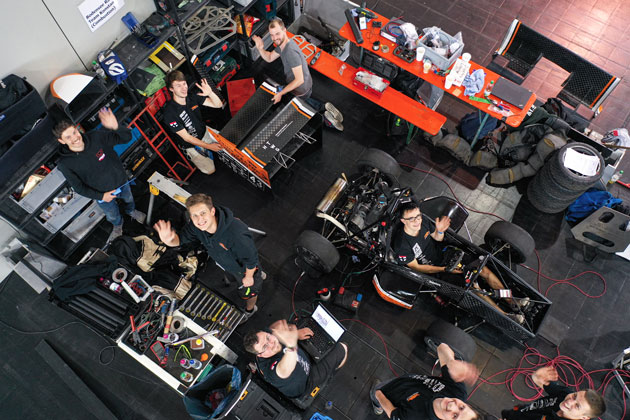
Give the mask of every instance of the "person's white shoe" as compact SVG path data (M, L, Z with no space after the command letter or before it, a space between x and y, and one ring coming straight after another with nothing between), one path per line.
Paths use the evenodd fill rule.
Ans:
M339 123L343 122L343 116L341 112L331 103L330 102L326 102L324 106L325 110L329 112L333 119L337 120Z
M246 322L256 313L258 309L257 305L254 305L254 307L252 311L250 312L246 310L244 311L245 317L242 318L239 324L240 325L244 324Z
M331 126L340 131L341 131L345 130L341 122L334 118L330 112L329 111L325 111L324 116L325 119Z
M112 241L118 237L122 236L123 232L122 228L123 224L116 226L113 227L112 231L109 236L107 242L108 243L112 242Z
M146 214L137 210L134 210L130 215L131 218L141 224L145 224L144 223L146 219Z

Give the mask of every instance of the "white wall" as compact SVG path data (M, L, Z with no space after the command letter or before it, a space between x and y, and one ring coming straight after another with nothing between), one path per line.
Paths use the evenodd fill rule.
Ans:
M2 0L0 4L0 33L2 37L2 59L0 63L0 79L11 73L25 77L43 96L52 80L62 74L85 71L100 50L107 48L112 42L121 40L130 33L121 20L122 16L131 11L140 22L145 19L156 9L152 0L125 0L124 7L95 32L91 32L87 24L79 11L78 6L85 0Z
M121 40L130 33L121 20L122 16L131 11L139 21L143 21L156 9L152 0L125 0L124 7L93 33L77 8L84 0L0 0L0 33L2 41L0 65L0 79L11 73L24 77L44 96L51 81L61 75L73 72L81 72L90 67L98 52L110 46L112 42ZM4 220L0 219L0 251L15 236L14 231ZM0 280L4 278L8 267L5 261L0 257Z

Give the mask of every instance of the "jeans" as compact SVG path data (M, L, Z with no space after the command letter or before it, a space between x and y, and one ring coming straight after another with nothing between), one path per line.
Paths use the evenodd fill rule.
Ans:
M315 112L321 112L325 110L324 103L312 97L312 89L306 93L302 95L296 97L298 98L305 101L308 105L312 107ZM279 86L278 89L279 92L285 87L283 86Z
M123 200L124 204L124 212L130 216L135 210L135 205L129 184L125 184L122 188L116 199L115 199L110 202L106 202L98 203L105 214L106 218L112 225L117 226L122 225L123 221L120 212L117 199Z

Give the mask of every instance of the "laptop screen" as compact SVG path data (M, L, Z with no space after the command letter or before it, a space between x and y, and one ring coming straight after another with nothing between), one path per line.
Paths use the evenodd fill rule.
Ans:
M330 336L336 343L343 333L345 329L339 323L330 313L326 311L322 305L318 305L315 311L313 312L312 317Z

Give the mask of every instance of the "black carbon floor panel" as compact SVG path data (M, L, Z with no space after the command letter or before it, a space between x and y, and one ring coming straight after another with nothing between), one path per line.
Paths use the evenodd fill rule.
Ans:
M249 139L244 145L242 149L247 154L257 163L263 167L267 165L309 120L314 115L314 111L303 102L295 98L273 117L273 119L261 130L254 136Z
M275 89L267 83L263 83L246 103L223 128L220 134L225 138L238 146L247 136L263 117L265 114L273 105L271 101L274 95Z

